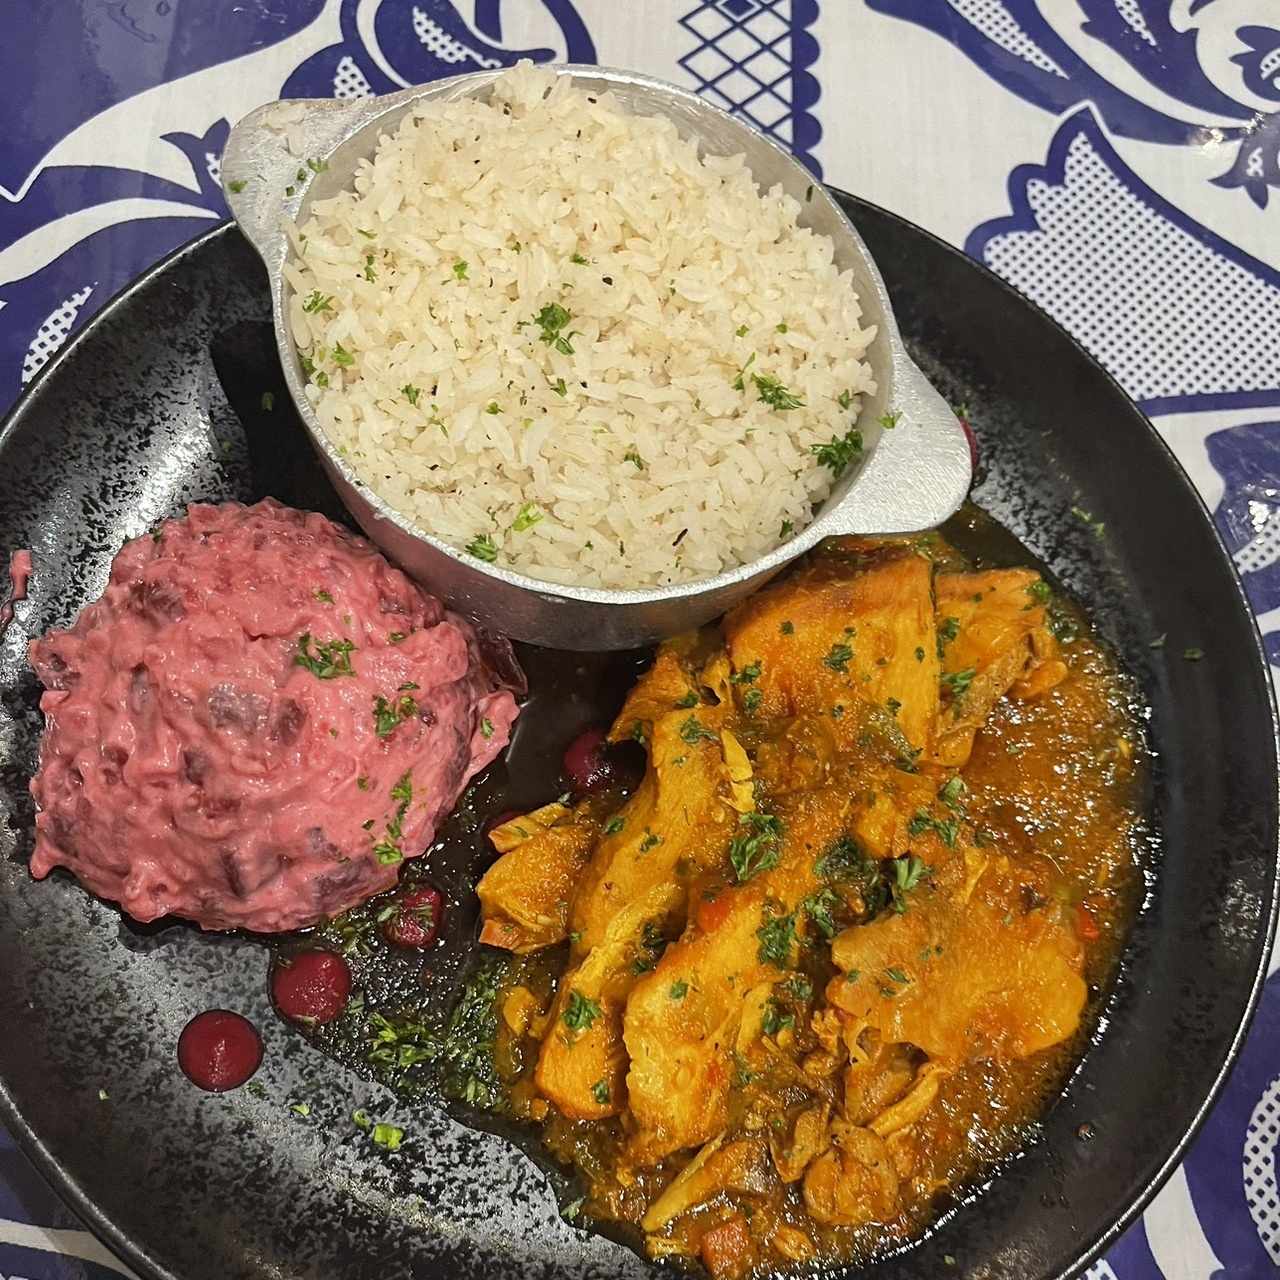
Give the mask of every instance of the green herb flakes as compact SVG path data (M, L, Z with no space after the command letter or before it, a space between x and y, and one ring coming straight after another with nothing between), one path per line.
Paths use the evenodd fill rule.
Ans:
M676 1001L683 1000L689 989L688 984L685 980L681 979L672 983L668 993L670 999Z
M605 1080L601 1079L595 1082L591 1087L591 1092L594 1099L598 1105L605 1106L609 1104L610 1100L610 1090L609 1086Z
M786 968L795 938L795 919L793 914L768 917L756 932L758 943L758 961L781 969Z
M555 302L546 304L534 317L532 323L540 328L540 340L565 356L575 354L570 339L573 335L563 333L571 320L571 313Z
M304 633L298 637L293 665L302 666L320 679L331 679L343 676L354 676L354 672L350 656L356 647L350 640L331 639L322 643L313 641L310 633Z
M600 1005L596 1001L584 996L576 990L571 990L569 997L561 1017L562 1022L571 1031L577 1032L589 1029L601 1013Z
M838 673L847 673L848 663L853 657L853 649L845 643L835 643L822 660L823 665Z
M270 391L264 391L261 396L260 403L260 407L265 412L273 412L275 400L274 393Z
M810 450L821 465L828 467L832 473L833 480L839 479L849 467L860 458L863 450L863 439L860 431L855 428L840 437L833 437L828 443L809 446Z
M512 532L517 533L525 532L544 519L544 513L536 503L529 502L522 505L510 527Z
M378 1123L373 1128L371 1136L374 1144L390 1152L398 1151L404 1139L404 1130L390 1123Z
M469 264L464 260L456 260L452 265L452 272L455 278L460 281L468 278L468 274Z
M691 715L681 724L679 731L681 739L692 746L701 740L717 741L717 735L702 724L695 716Z
M603 829L605 835L612 835L621 832L625 826L625 819L620 815L614 815L605 825Z
M804 401L788 390L776 377L758 373L752 375L752 380L757 390L759 400L775 410L781 412L797 409L804 406Z
M400 390L401 393L411 406L417 407L421 393L421 389L412 384L405 384Z
M482 533L466 546L465 550L474 557L488 563L496 561L498 550L496 545L490 535L486 533Z
M958 702L967 692L976 674L976 669L971 667L959 671L941 674L940 681L942 687L950 692L953 700Z
M779 859L779 846L783 831L782 821L774 815L756 812L750 812L739 815L739 826L744 829L730 839L728 857L738 883L745 883L758 874L776 866Z

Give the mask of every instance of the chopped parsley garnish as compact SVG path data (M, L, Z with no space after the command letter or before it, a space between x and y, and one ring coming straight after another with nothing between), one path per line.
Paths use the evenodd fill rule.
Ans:
M365 279L370 282L376 282L377 276L374 265L375 259L375 255L369 252L366 256L363 274Z
M821 464L829 468L832 473L833 480L839 479L853 462L860 457L863 450L863 439L860 431L854 427L842 437L833 437L828 443L810 446L810 450Z
M495 416L501 413L501 408L497 401L492 401L485 407L485 412L491 416Z
M944 655L946 645L956 639L959 633L960 626L958 618L949 616L943 619L937 626L937 651L940 658Z
M404 721L417 713L418 705L415 699L409 694L405 694L390 701L380 695L374 698L373 716L376 736L380 738L386 738Z
M388 1123L378 1123L373 1128L371 1137L374 1143L388 1151L393 1152L399 1150L404 1137L404 1130Z
M579 253L575 252L571 257L570 261L576 265L588 265L588 259Z
M421 394L421 389L411 384L405 384L400 390L405 399L415 408L418 404L419 398Z
M377 861L382 865L394 865L402 861L404 856L403 851L397 843L388 837L374 845L372 851Z
M785 620L780 625L780 634L789 636L794 634L794 624L789 620Z
M260 402L260 406L263 411L268 412L273 411L275 399L273 391L264 391L261 396Z
M317 290L309 294L302 304L303 311L310 314L330 310L332 305L332 296L323 294Z
M601 1079L593 1084L591 1088L592 1095L597 1104L604 1106L610 1102L610 1090L609 1086L605 1080Z
M541 329L539 336L542 342L552 347L563 355L574 355L574 349L570 341L572 334L567 335L563 332L571 320L571 313L557 303L552 302L544 306L534 317L532 322Z
M1105 522L1096 519L1087 511L1077 506L1071 506L1070 513L1089 527L1096 537L1101 538L1105 532Z
M612 835L621 832L625 826L625 819L620 815L615 815L606 823L603 830L606 835Z
M913 854L893 861L893 880L891 885L892 905L897 913L904 914L908 908L907 894L915 889L932 874L932 868Z
M639 846L639 853L643 854L648 852L659 844L662 839L658 834L648 831Z
M346 350L340 343L336 343L332 352L334 363L341 367L348 367L352 365L354 361L354 355Z
M938 791L937 796L944 804L953 809L958 807L967 791L966 784L958 774L949 779Z
M411 771L403 774L391 788L390 795L395 800L403 807L399 815L401 819L413 797Z
M681 724L679 731L681 739L691 745L695 744L700 740L716 741L716 734L705 727L695 716L691 715Z
M633 464L640 470L644 470L646 465L636 449L630 449L624 456L624 462L629 462Z
M367 791L369 788L369 781L368 777L364 775L359 775L356 779L357 788L362 791Z
M233 193L238 194L243 191L246 185L246 180L230 180L227 185L229 190Z
M731 674L730 679L731 684L751 683L757 679L761 673L762 667L761 661L757 659L741 668L738 672Z
M601 1013L600 1005L596 1001L584 996L576 990L572 990L565 1008L561 1016L566 1027L573 1031L582 1031L590 1028Z
M304 1118L309 1117L311 1113L311 1107L306 1101L301 1101L290 1105L290 1110L296 1114Z
M740 338L746 336L748 332L748 326L744 324L738 327L735 331L735 335Z
M790 519L782 521L780 526L779 535L780 538L788 538L794 531L794 523Z
M669 991L669 998L673 1000L682 1000L688 992L688 984L685 980L681 979L671 984Z
M565 397L567 394L567 386L564 377L559 377L551 384L551 388L558 396Z
M763 692L758 688L751 688L743 695L743 708L746 713L753 716L763 702L764 696Z
M306 161L307 168L313 173L317 174L326 171L329 167L327 162L322 160L317 160L309 157Z
M794 1027L794 1015L779 1008L776 1003L770 1001L766 1006L762 1021L762 1030L765 1035L775 1036L782 1030L789 1027Z
M529 502L521 506L511 526L512 532L519 533L523 532L534 526L544 518L544 513L536 503Z
M1201 648L1195 647L1189 647L1183 650L1183 658L1188 661L1200 661L1204 656L1204 652Z
M925 658L925 652L924 648L919 646L914 650L914 655L917 662L923 662Z
M885 706L889 713L896 717L902 705L901 701L895 698L891 697L886 700Z
M392 644L396 644L400 643L407 638L407 633L396 631L388 633L388 642Z
M833 644L827 655L822 659L823 665L836 672L843 673L847 671L848 664L853 656L853 651L849 645L842 643Z
M700 699L697 692L690 690L674 703L675 708L680 709L689 709L699 705Z
M480 731L483 738L490 739L493 737L495 731L492 723L487 717L481 719L480 726Z
M835 400L841 409L846 411L851 407L853 400L853 394L851 390L847 389L839 393Z
M350 654L357 648L351 641L334 639L324 642L314 642L314 652L311 633L303 633L297 640L297 651L294 656L294 664L305 668L318 678L327 679L354 675Z
M758 943L758 961L781 969L787 966L795 936L795 921L793 913L767 919L756 932Z
M788 332L788 325L784 322L780 322L775 327L775 331L781 334L784 334Z
M940 679L941 685L950 692L954 700L960 700L968 690L976 674L976 669L971 667L960 671L943 674Z
M468 553L480 560L491 563L496 560L498 552L497 546L489 534L485 533L478 536L464 548Z
M895 428L902 417L900 411L890 411L880 416L877 420L878 424L883 428L887 430Z
M762 374L752 374L752 380L756 387L759 400L775 410L781 412L792 410L804 406L804 401L786 388L776 377Z
M802 904L807 915L817 929L829 940L839 931L832 912L840 907L842 900L830 889L825 887L805 898Z
M750 811L739 816L739 825L746 830L731 839L728 850L728 856L738 883L745 883L758 874L776 866L779 858L779 844L783 829L781 820L774 815Z
M452 271L455 278L460 281L468 278L468 263L464 260L456 260L452 266Z
M900 968L891 966L885 969L885 974L892 981L901 985L905 985L909 983L910 979Z
M321 589L317 589L312 592L314 598L321 603L334 604L333 598L327 590Z
M1048 584L1042 578L1028 586L1027 590L1034 604L1045 604L1050 600L1052 593Z

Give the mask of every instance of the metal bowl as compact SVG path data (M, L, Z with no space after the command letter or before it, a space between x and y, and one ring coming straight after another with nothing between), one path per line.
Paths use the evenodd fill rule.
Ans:
M282 272L291 247L284 229L286 218L305 220L310 203L351 187L357 165L417 102L482 95L501 72L487 70L356 102L302 99L269 104L251 113L233 129L223 154L222 178L232 212L265 263L270 283L276 339L287 385L332 483L367 535L401 566L454 608L514 638L561 649L620 649L640 646L706 622L720 615L821 539L834 534L904 533L932 527L956 511L971 482L971 461L966 439L956 417L905 352L880 273L856 230L829 194L797 161L757 131L687 90L631 71L565 64L552 69L587 92L611 92L626 110L667 116L706 153L742 154L761 188L779 185L802 204L800 224L833 239L836 265L851 271L866 323L878 333L867 354L879 391L864 399L859 420L866 448L862 464L840 480L810 526L766 555L707 579L660 587L625 590L554 584L475 559L418 526L371 491L326 437L307 398L300 359L286 320L289 287ZM900 415L896 430L884 431L877 422L890 409Z

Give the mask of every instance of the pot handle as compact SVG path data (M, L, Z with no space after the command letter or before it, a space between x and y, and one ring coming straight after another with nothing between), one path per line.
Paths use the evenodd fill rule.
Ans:
M973 476L973 461L966 432L946 401L900 347L893 357L893 410L897 420L891 429L877 424L872 428L878 435L868 461L853 479L843 497L823 514L824 533L869 535L909 533L934 528L955 513L967 495Z

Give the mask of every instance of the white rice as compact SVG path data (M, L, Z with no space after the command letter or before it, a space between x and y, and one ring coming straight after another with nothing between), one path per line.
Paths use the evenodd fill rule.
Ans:
M706 577L761 555L807 524L834 480L813 450L852 429L860 395L875 390L864 354L875 333L863 326L849 274L835 270L831 240L796 227L801 206L778 188L761 195L741 157L702 156L666 119L628 115L608 96L590 97L547 71L522 62L495 82L491 100L418 105L358 169L353 190L314 204L294 240L289 318L298 347L314 369L307 390L323 428L369 486L421 528L546 581L636 588ZM779 409L761 398L779 383L801 406Z

